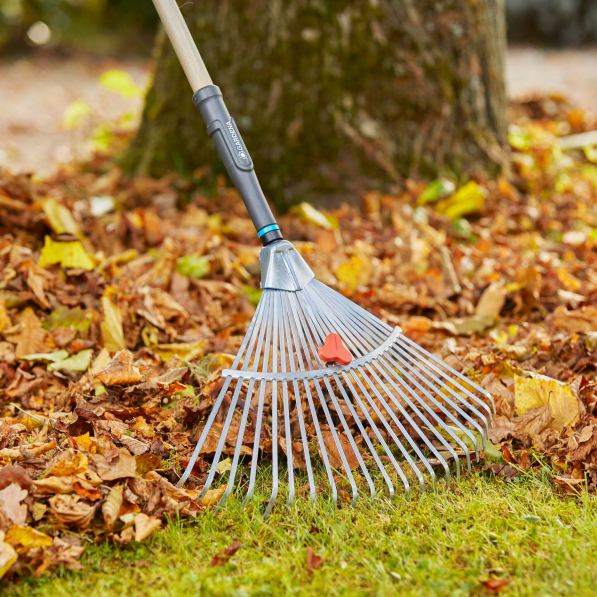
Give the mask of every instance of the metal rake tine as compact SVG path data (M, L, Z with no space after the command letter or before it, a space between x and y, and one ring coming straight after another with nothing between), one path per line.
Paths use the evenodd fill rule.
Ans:
M198 497L198 501L201 501L209 489L217 471L217 465L221 456L227 437L230 426L235 410L243 383L243 378L239 379L234 392L224 424L221 434L205 485ZM247 372L256 343L259 331L262 327L263 315L264 310L262 310L258 325L253 329L248 350L243 361L242 370Z
M284 418L286 442L287 447L286 451L288 474L289 493L287 502L290 507L294 499L295 490L294 483L293 457L292 450L292 441L290 425L289 399L288 394L288 381L282 380L282 394L284 413ZM286 357L285 324L284 320L283 307L280 293L276 298L278 298L280 306L280 312L278 321L280 337L280 350L281 372L287 373Z
M472 387L490 401L492 408L489 413L491 419L491 410L495 413L495 404L492 395L486 390L451 367L434 355L414 342L405 335L401 335L398 341L406 344L414 350L419 352L427 358L446 370L459 379L465 384ZM343 307L351 311L372 322L377 328L387 332L391 332L391 327L345 297L336 292L317 280L313 280L311 284L315 287L329 294L334 293L337 297L337 301ZM484 408L488 408L486 404L473 394L466 394L477 403ZM438 370L436 371L451 382L456 383L445 372ZM467 388L462 388L465 392ZM430 362L429 366L433 366Z
M355 420L360 426L361 431L372 452L372 454L378 465L388 485L390 491L390 495L394 496L394 490L392 482L377 455L374 448L364 430L356 413L352 404L347 400L347 402ZM298 331L305 354L310 355L301 329L308 329L306 323L303 318L303 313L298 304L293 311L296 325L294 326ZM392 459L402 480L405 485L405 490L408 495L409 491L409 484L386 444L384 443L385 447L389 455ZM367 411L364 411L379 438L383 441L376 426L368 415ZM346 400L347 397L337 376L334 377L338 385ZM316 349L309 337L309 341L312 350L317 357ZM313 363L309 360L310 365L313 367ZM320 361L317 366L321 367ZM298 302L296 298L293 299Z
M316 494L311 460L309 451L304 418L303 409L298 381L293 380L294 392L303 449L308 478L310 493L310 499L314 502ZM293 318L289 317L292 312L292 306L288 295L284 295L284 316L287 338L292 338L289 352L291 371L296 371L292 347L297 357L297 365L300 371L304 371L304 366ZM305 383L306 393L311 391L307 383Z
M399 388L391 377L393 376L400 384L435 420L438 424L464 451L468 470L471 470L470 456L468 448L462 441L412 389L392 368L386 365L390 375L382 369L379 362L372 364L386 379L420 418L425 422L432 433L455 459L457 480L460 476L460 468L459 459L452 447L421 412ZM462 424L431 395L422 388L424 395L452 420L458 428L470 438L474 445L477 461L479 456L476 439ZM387 353L381 360L385 360L395 366L414 383L418 385ZM393 395L376 375L378 382L383 384L386 391L394 403L396 403ZM361 324L353 316L349 315L354 325L362 330ZM379 332L375 332L376 341L382 341L383 337ZM445 463L444 459L440 457L439 461ZM461 411L464 417L468 418L466 414ZM447 467L447 463L441 466ZM370 371L372 366L368 365Z
M316 319L319 318L324 321L323 325L327 328L327 332L324 332L321 338L322 340L325 335L333 330L333 326L325 314L326 310L321 307L323 306L319 304L319 308L314 311ZM351 334L349 330L334 318L346 335L355 340L355 344L348 340L349 345L360 355L361 353L365 354L368 350L358 344L358 340ZM412 460L411 461L407 450L403 448L402 442L399 442L394 433L393 438L401 451L410 464L412 469L418 473L418 469ZM398 427L413 449L418 450L417 446L411 440L400 422L398 420L397 423ZM368 379L361 367L359 367L359 372L364 379ZM355 375L355 378L363 391L369 396L368 392L363 387ZM429 471L435 482L433 470L429 466ZM393 431L389 425L386 425L388 432L393 433ZM422 475L419 479L421 485L423 482ZM379 419L385 422L385 418L381 417ZM354 387L351 383L351 386L354 391ZM372 388L374 387L370 384L369 384ZM380 414L378 410L378 417Z
M255 381L250 378L248 386L237 439L227 485L223 495L217 505L217 508L221 508L227 500L232 491L237 470L241 451L249 412L253 396ZM260 363L265 333L268 327L270 303L270 299L268 295L266 298L266 307L264 313L264 325L260 326L260 331L251 371L257 371Z
M177 484L177 488L183 486L192 472L194 465L200 454L201 449L208 435L232 380L229 376L225 381L223 386L214 405L201 435L198 441L187 466L182 476ZM255 314L243 339L241 346L233 363L232 368L236 368L240 362L243 356L255 329L256 329L257 323L261 323L265 301L260 301L256 310Z
M425 434L398 401L396 401L393 395L378 377L376 376L378 382L383 386L384 390L401 413L417 433L422 440L438 459L446 472L448 484L450 475L449 468L445 460L439 453L431 443ZM430 465L410 436L404 429L400 423L397 423L402 433L408 442L415 451L431 475L433 484L435 485L435 475ZM353 342L359 346L359 340L346 325L332 314L332 316L337 325L349 339L347 343L355 349ZM388 413L392 415L392 412L387 403L376 387L364 373L363 369L359 366L359 371L378 398L384 405ZM370 351L372 347L364 338L363 340L368 345L359 350L359 352L366 352ZM326 317L325 310L320 308L320 313L322 313L322 317ZM449 444L442 440L448 449L450 449ZM398 420L392 417L396 424ZM369 365L367 370L372 371ZM440 439L441 435L437 434Z
M389 434L392 438L419 481L421 491L424 491L424 480L422 475L408 452L394 432L386 418L381 413L366 389L362 385L359 379L355 376L353 371L353 376L356 382L372 407ZM354 397L359 401L358 394L354 389L354 386L351 385ZM398 427L402 427L400 421L397 421ZM434 474L432 469L430 472L433 480ZM406 433L404 433L405 439L409 439ZM367 412L364 408L362 412ZM400 432L404 432L403 427ZM401 470L399 466L397 470Z
M355 442L351 431L340 408L334 391L327 377L323 379L338 416L346 433L347 438L370 487L371 495L375 496L375 486L366 465L358 448ZM321 343L325 336L324 326L322 321L317 321L320 314L315 311L315 318L311 312L311 321L315 326L317 336ZM335 429L330 425L331 430L345 468L346 473L350 480L352 476L345 460L344 451L339 444L339 439L336 438ZM357 498L356 486L351 483L355 502ZM360 424L360 420L358 417L354 419ZM340 387L339 381L337 375L335 378ZM307 300L310 300L307 292Z
M279 487L279 471L278 444L277 440L278 436L278 382L274 379L272 382L272 491L268 503L264 512L264 519L269 518L278 495ZM273 336L272 339L272 373L277 373L278 367L278 332L277 319L279 306L277 299L274 302L274 311L272 319Z
M319 424L319 421L308 381L304 380L304 384L307 398L319 446L321 455L331 489L333 503L337 504L337 488L335 483L323 437ZM304 335L306 335L311 346L314 350L311 337L308 333L309 328L297 325L298 332L307 362L311 370L321 367L317 355L316 351L312 352L317 360L319 367L315 367L310 354L305 345ZM299 314L302 322L302 310L300 308L292 311L294 315Z
M480 433L485 448L485 435L488 431L487 421L486 417L473 406L465 401L452 390L425 369L426 373L442 387L452 394L457 399L461 402L465 402L466 406L472 410L485 424L486 428L485 432L474 419L473 419L456 404L451 400L445 394L441 394L441 398L451 406ZM461 431L467 435L475 447L476 459L479 460L479 455L477 441L473 434L467 429L432 396L414 380L409 375L409 379L437 406L458 426ZM400 356L404 353L396 354L396 350L393 346L389 352L418 377L435 392L438 392L436 387L415 368L404 362ZM390 359L388 354L387 360L391 362L399 369L401 373L406 374L400 365L396 363L394 359ZM406 353L406 357L415 362L418 367L422 366ZM378 332L374 332L379 341L384 337ZM417 395L413 393L413 395L423 406L425 401L421 401ZM444 427L445 430L452 435L449 429ZM466 392L466 389L457 384L460 387ZM464 452L469 452L466 448ZM355 325L359 326L358 321ZM478 402L480 401L473 396ZM470 469L470 461L468 465Z
M333 404L337 415L345 431L347 438L356 457L360 467L369 485L372 497L375 495L375 486L358 448L355 442L349 427L339 406L335 393L332 388L328 378L325 376L323 380ZM325 336L325 331L321 328L317 330L321 334L319 338L321 342ZM322 324L321 320L319 323L315 323L316 327ZM342 456L345 452L341 449L340 455ZM356 484L353 489L356 491ZM345 469L347 463L344 463ZM356 493L354 498L356 501Z
M265 392L267 385L267 381L262 380L260 383L258 409L255 425L255 435L253 447L253 456L251 464L250 477L249 485L247 490L247 494L243 503L243 507L247 506L251 499L254 491L259 451L259 447L261 436L261 429L263 414L265 396ZM263 363L263 369L267 372L269 365L269 356L271 341L273 323L273 319L270 317L267 322L267 329L264 352Z

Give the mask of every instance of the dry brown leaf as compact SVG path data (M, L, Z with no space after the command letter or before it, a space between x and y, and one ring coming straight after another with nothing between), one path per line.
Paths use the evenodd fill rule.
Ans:
M87 456L81 452L71 452L70 457L61 460L55 464L52 468L48 470L48 475L61 476L69 476L84 472L87 468L89 464Z
M49 499L51 513L59 522L82 529L89 527L97 509L99 504L93 506L81 501L79 497L71 494L67 495L58 494Z
M111 530L114 524L119 517L119 513L123 503L123 493L124 485L117 485L112 487L106 499L102 505L102 512L107 528Z
M103 481L110 481L130 477L134 477L136 472L136 459L128 453L125 449L121 449L117 458L108 463L103 455L99 454L92 454L91 457L95 464L98 474Z
M146 515L143 512L136 515L134 523L135 529L134 540L138 542L142 541L155 531L161 527L161 522L158 518Z
M323 558L317 555L311 547L307 547L306 552L306 569L308 574L312 575L314 571L320 568L323 562Z
M226 485L222 485L215 489L211 489L207 491L200 504L203 508L204 507L216 504L221 498L226 490Z
M507 587L507 585L511 582L509 578L489 578L489 579L481 581L481 583L487 591L489 593L493 594L497 594Z
M125 349L126 345L123 328L122 315L119 307L116 303L116 290L112 287L108 287L101 300L104 318L100 325L102 335L103 345L111 354Z
M73 492L73 484L76 479L72 476L50 476L34 481L36 493L56 493L67 494Z
M27 308L23 313L14 333L10 333L4 332L6 339L17 344L14 355L18 358L31 354L48 353L52 347L52 343L47 332L43 328L39 319L31 308Z
M241 542L235 541L233 543L223 550L214 555L210 563L210 567L221 566L229 562L231 558L242 546Z
M20 484L12 483L0 491L0 510L12 523L20 525L25 525L27 516L27 508L26 504L20 504L28 495L27 490L21 489Z
M133 366L133 356L131 352L127 350L122 350L117 352L106 367L94 376L105 385L109 386L134 383L141 381L142 377L137 367Z
M498 317L505 303L507 291L502 282L495 282L490 285L483 293L480 298L475 309L475 314L478 316L489 316Z

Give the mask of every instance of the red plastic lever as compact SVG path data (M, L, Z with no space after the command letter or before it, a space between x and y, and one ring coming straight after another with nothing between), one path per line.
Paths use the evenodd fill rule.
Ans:
M348 365L352 360L352 354L345 348L339 335L332 333L326 337L326 341L323 347L318 350L319 357L326 363L337 363L344 366Z

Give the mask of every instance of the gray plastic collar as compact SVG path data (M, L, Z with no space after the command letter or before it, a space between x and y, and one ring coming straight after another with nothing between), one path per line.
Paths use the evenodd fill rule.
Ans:
M261 268L261 288L291 291L295 292L303 289L314 277L313 272L293 245L288 241L283 240L274 242L262 249L260 254Z

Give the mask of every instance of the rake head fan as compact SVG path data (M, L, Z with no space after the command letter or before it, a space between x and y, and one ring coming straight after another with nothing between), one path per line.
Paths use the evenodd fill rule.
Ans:
M264 515L268 517L278 496L281 452L287 461L288 503L295 498L295 469L308 476L308 492L313 500L316 494L314 465L323 466L335 503L338 495L338 473L345 476L354 505L360 485L366 486L373 497L376 493L375 479L382 479L392 498L399 483L408 497L412 482L424 489L426 476L435 487L437 466L442 468L448 484L451 473L448 461L454 459L456 477L460 475L461 457L471 468L471 451L478 462L495 408L490 394L414 342L335 291L316 280L307 264L287 240L268 245L261 252L263 294L232 367L222 372L224 382L179 485L188 479L199 454L215 454L199 500L210 490L223 454L232 456L228 484L217 506L221 508L232 492L242 456L252 454L245 503L250 501L255 489L258 461L266 457L271 459L272 492ZM318 354L330 332L338 335L353 358L348 365L326 364Z

